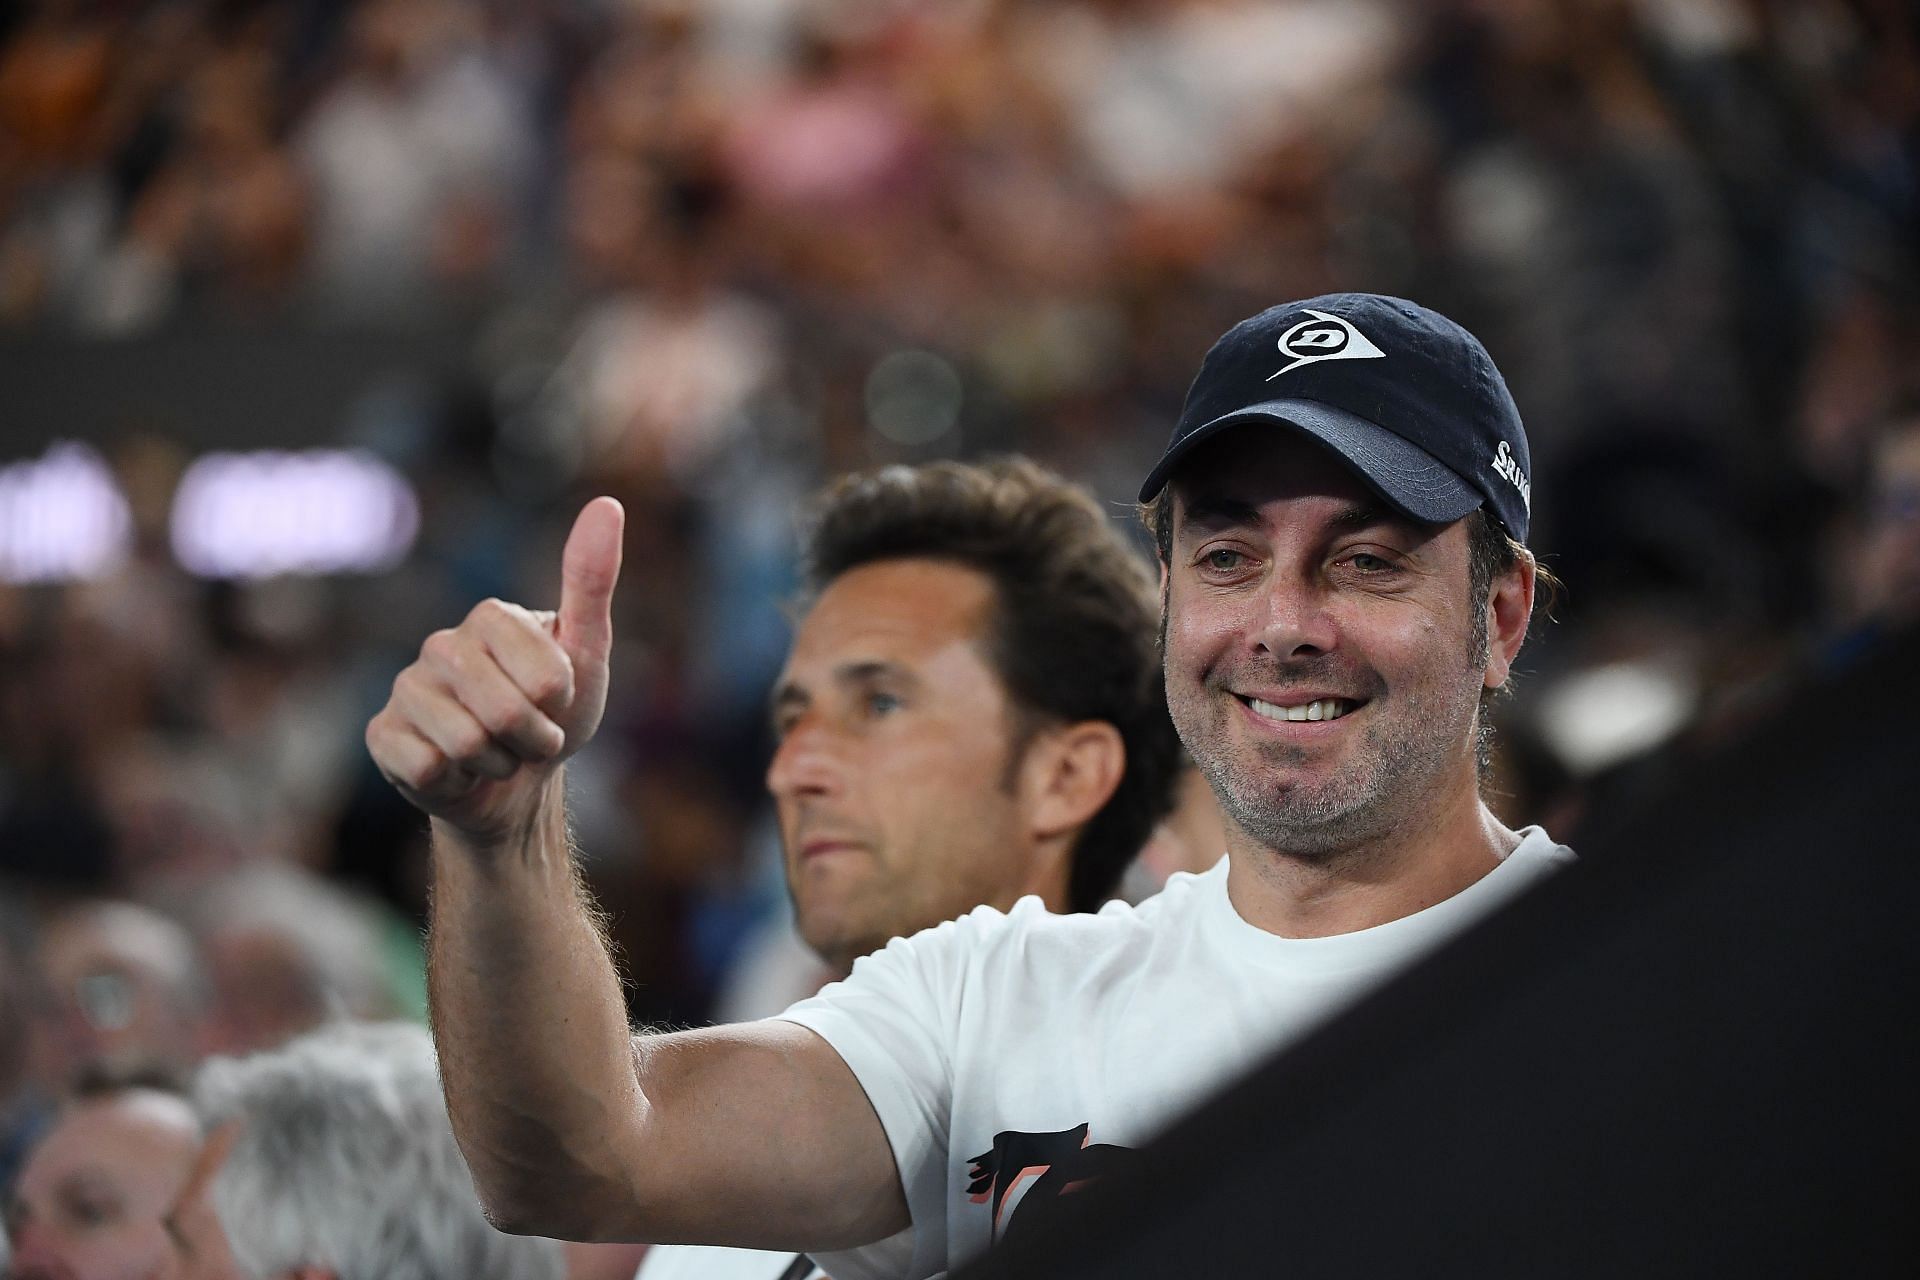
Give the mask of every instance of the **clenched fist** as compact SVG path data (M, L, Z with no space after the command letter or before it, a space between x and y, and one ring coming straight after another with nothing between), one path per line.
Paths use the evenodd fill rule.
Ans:
M485 845L523 826L539 806L546 784L562 762L592 738L604 713L612 635L610 609L621 561L624 512L616 500L602 496L589 503L578 516L563 552L561 595L557 612L533 611L494 599L480 603L458 627L429 635L417 660L398 675L389 702L367 726L366 741L380 770L413 804Z

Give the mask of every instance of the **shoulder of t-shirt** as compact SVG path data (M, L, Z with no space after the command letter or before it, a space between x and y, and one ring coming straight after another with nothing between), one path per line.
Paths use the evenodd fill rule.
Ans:
M1557 842L1541 827L1534 825L1519 829L1516 833L1522 838L1509 857L1537 859L1553 863L1571 863L1577 861L1577 855L1570 847Z
M1079 953L1126 947L1155 926L1160 917L1191 908L1213 878L1225 878L1224 861L1206 873L1175 873L1161 890L1136 905L1114 899L1095 913L1052 913L1036 895L1022 898L1005 911L983 905L956 919L941 923L907 937L895 938L874 955L855 962L853 973L857 978L864 966L941 965L969 955L1004 963L1051 956L1055 952Z

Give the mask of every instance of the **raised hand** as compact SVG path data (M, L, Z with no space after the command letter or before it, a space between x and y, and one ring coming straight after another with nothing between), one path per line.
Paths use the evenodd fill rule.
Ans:
M611 602L620 569L624 513L617 500L603 496L587 504L574 524L563 553L561 595L557 612L534 611L492 598L476 606L459 626L429 635L417 660L397 676L388 704L369 723L365 739L378 767L409 801L481 844L495 843L529 822L559 765L592 738L604 713L612 637Z

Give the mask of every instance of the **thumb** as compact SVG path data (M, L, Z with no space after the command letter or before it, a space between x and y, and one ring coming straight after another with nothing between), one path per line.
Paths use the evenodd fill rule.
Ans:
M612 642L611 601L620 570L623 546L624 512L618 500L603 496L590 501L578 516L563 550L561 591L556 623L556 639L571 658L605 664Z

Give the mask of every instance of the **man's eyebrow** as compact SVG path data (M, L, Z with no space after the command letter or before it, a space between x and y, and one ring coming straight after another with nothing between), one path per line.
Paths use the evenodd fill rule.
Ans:
M1354 503L1335 515L1328 522L1329 531L1335 533L1350 533L1384 524L1398 526L1414 531L1423 531L1426 526L1380 503L1372 502Z
M832 669L831 678L838 686L858 688L885 679L891 679L909 684L918 684L918 679L910 669L898 663L882 659L861 659L840 664ZM794 680L788 679L777 685L769 697L769 714L777 726L782 713L803 710L813 702L812 694Z
M782 680L770 693L768 701L768 716L776 729L783 714L804 709L811 701L810 695L792 680Z
M1259 522L1258 508L1250 502L1222 494L1202 494L1185 501L1181 513L1181 524L1199 523L1214 526L1252 525Z
M1183 521L1218 526L1256 525L1262 520L1257 506L1245 500L1221 494L1199 495L1187 503L1183 511ZM1328 531L1336 534L1348 533L1382 524L1400 525L1412 529L1422 528L1418 523L1379 502L1362 501L1351 504L1328 519Z
M913 680L912 673L905 667L897 663L880 659L866 659L843 664L835 668L833 674L836 682L843 685L857 685L869 683L882 678L889 678Z

